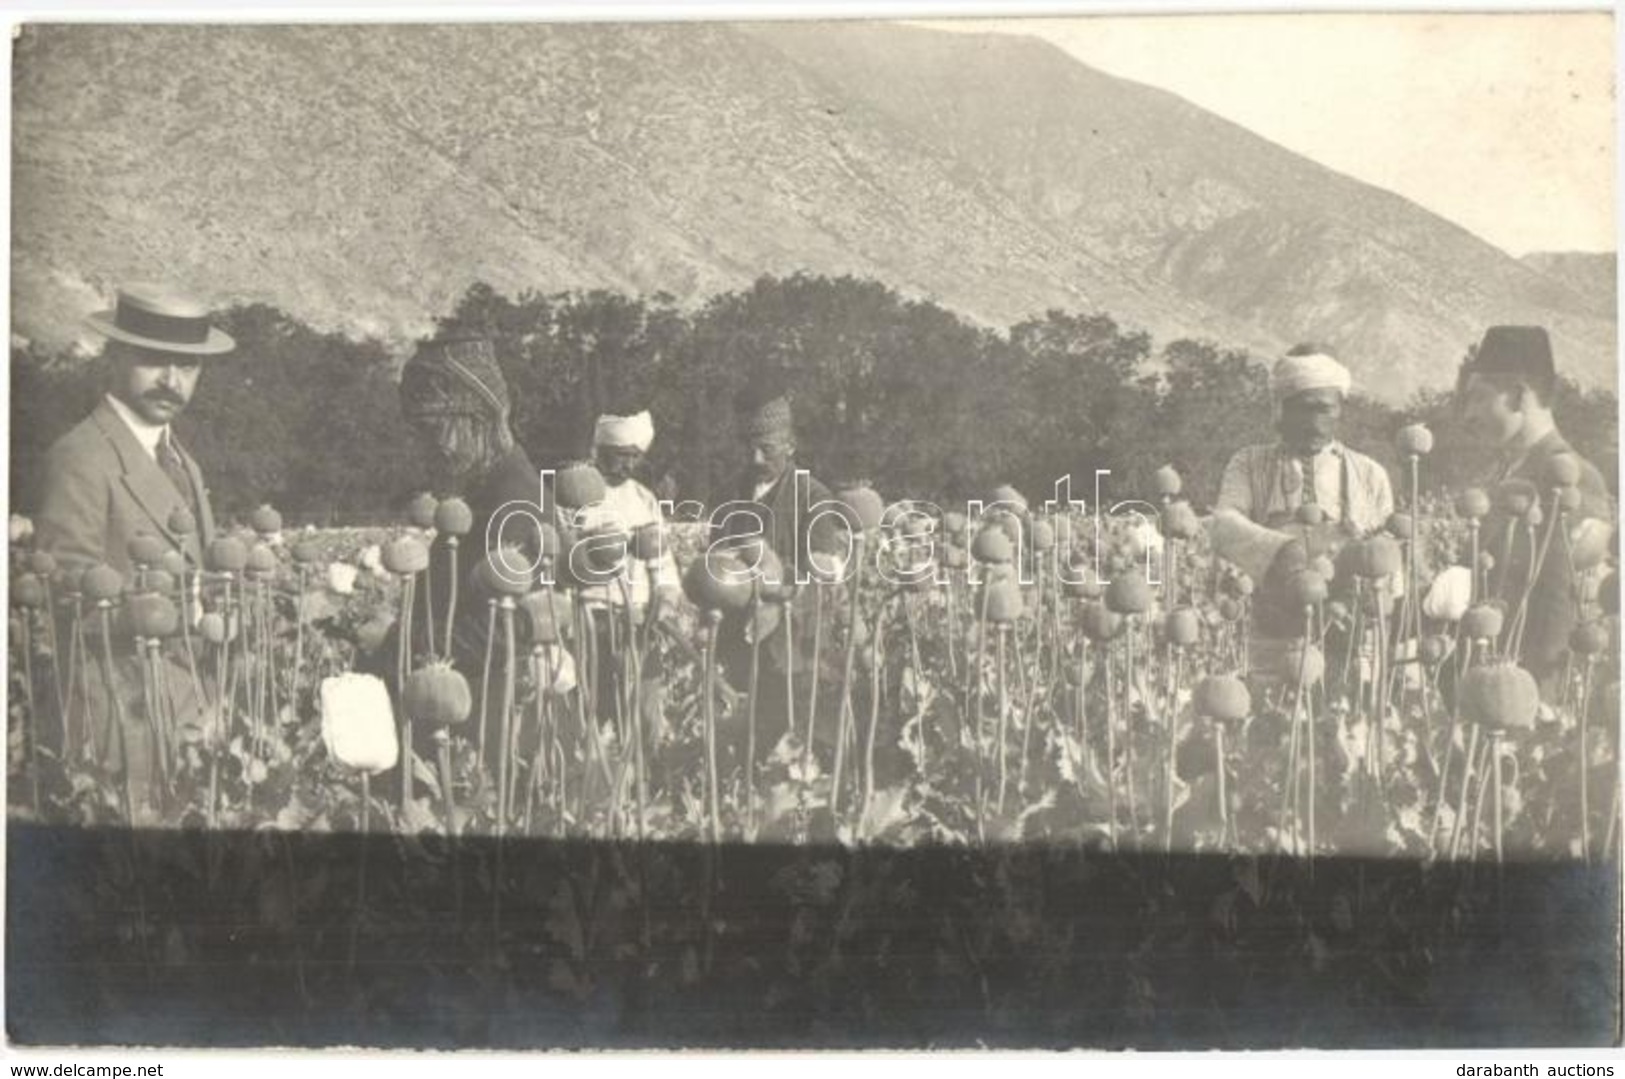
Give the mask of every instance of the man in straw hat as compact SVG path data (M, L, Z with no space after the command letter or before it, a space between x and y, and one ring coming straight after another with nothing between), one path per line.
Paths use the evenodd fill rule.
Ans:
M83 569L105 564L118 571L127 588L138 584L129 545L136 537L156 538L161 548L183 555L189 577L202 568L202 553L214 536L214 523L201 470L176 437L171 426L192 400L205 361L233 350L233 338L211 325L208 307L177 288L160 284L131 284L119 290L114 308L88 316L88 326L105 338L106 393L90 414L48 450L35 522L36 547L52 555L71 583ZM86 669L105 677L90 677L63 702L70 753L81 751L125 777L130 810L137 821L153 810L161 771L153 719L146 705L141 662L124 628L106 645L115 654L113 670L105 672L97 656L86 657ZM163 665L177 734L202 728L204 716L200 679L178 653L166 648ZM87 646L102 651L99 635L87 639Z
M1555 458L1570 456L1576 477L1577 500L1565 511L1567 534L1555 538L1534 582L1528 581L1538 552L1522 524L1510 530L1502 498L1492 499L1492 513L1482 522L1481 533L1496 564L1489 577L1489 598L1502 600L1512 614L1528 595L1519 661L1541 680L1548 681L1563 668L1571 633L1579 619L1578 578L1604 561L1612 539L1615 507L1599 469L1578 455L1558 430L1552 407L1557 383L1552 347L1546 329L1536 326L1490 326L1471 358L1460 369L1457 399L1469 434L1489 450L1479 479L1491 491L1508 482L1531 484L1548 516L1552 508Z

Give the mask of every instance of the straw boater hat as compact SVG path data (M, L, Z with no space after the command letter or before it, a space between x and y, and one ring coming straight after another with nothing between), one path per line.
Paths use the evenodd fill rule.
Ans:
M234 350L235 342L229 335L209 324L209 309L195 298L169 285L143 283L128 285L118 290L115 308L87 316L86 322L95 331L108 338L160 352L199 356L220 355Z

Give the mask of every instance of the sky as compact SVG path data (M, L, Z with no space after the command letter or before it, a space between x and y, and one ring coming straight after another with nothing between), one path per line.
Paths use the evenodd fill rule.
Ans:
M1331 168L1397 193L1469 229L1515 256L1538 250L1613 251L1616 245L1615 204L1614 27L1608 12L1534 14L1318 14L1102 16L1049 19L989 19L928 23L943 28L1032 34L1048 40L1094 68L1170 91Z

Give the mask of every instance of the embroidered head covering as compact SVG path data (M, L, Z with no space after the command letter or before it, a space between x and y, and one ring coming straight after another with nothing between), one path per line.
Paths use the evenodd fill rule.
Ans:
M422 344L403 370L400 390L403 409L409 416L454 415L481 415L496 420L506 420L510 407L508 387L496 359L491 341L485 338L433 339Z

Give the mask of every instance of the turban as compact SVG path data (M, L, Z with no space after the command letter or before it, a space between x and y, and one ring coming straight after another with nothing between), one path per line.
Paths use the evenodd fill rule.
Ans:
M1286 356L1275 365L1271 379L1276 398L1283 401L1298 394L1315 390L1330 389L1346 395L1351 388L1351 375L1347 368L1330 356L1320 353Z
M646 453L654 437L654 428L650 412L645 410L631 416L601 415L597 420L594 433L594 445L618 448L633 448Z
M434 340L422 344L403 370L400 390L404 409L409 415L482 415L505 421L509 410L508 389L488 338L455 340Z
M792 412L789 399L783 395L767 400L748 412L745 417L745 432L750 439L787 436L793 432Z

